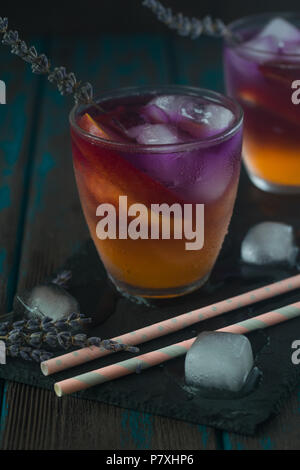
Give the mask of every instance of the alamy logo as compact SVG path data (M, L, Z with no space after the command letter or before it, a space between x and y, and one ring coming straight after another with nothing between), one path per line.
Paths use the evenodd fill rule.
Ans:
M295 90L292 94L291 99L293 104L295 105L299 105L300 103L300 80L296 80L292 82L291 88Z
M114 204L104 203L99 205L96 211L96 215L102 217L96 227L96 234L98 238L102 240L109 239L124 239L131 238L132 240L143 239L171 239L171 233L173 239L183 239L191 241L185 243L185 250L199 250L203 248L204 244L204 204L183 204L175 203L170 206L166 203L158 204L151 204L150 210L146 205L139 203L132 204L128 207L127 196L119 196L118 216ZM148 226L150 221L150 231ZM128 222L129 217L132 219Z
M6 349L4 341L0 341L0 365L2 364L6 364Z
M6 104L6 86L4 81L0 80L0 104Z
M300 362L300 340L294 340L291 346L292 349L294 349L296 350L292 353L291 360L294 365L298 365Z

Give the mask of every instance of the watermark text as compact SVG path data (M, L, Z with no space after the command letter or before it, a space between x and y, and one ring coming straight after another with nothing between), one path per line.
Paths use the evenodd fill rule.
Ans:
M6 364L6 347L4 341L0 341L0 365Z
M294 90L295 90L292 94L291 99L293 104L295 105L299 105L300 103L300 80L296 80L292 82L291 88Z
M97 208L96 215L102 219L97 223L96 230L97 237L102 240L109 239L125 239L129 238L133 240L142 239L185 239L185 250L199 250L203 248L204 244L204 204L183 204L175 203L169 206L167 203L157 204L151 204L150 210L146 205L139 203L135 203L128 206L128 197L123 195L119 197L119 206L117 212L114 205L109 203L100 204Z
M4 81L0 80L0 104L6 104L6 86Z

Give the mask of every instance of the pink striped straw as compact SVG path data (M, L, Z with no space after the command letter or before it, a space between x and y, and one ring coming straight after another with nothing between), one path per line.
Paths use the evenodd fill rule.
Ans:
M185 354L192 345L196 338L192 338L175 344L114 364L71 378L55 383L54 388L55 392L59 397L89 388L96 385L139 371L146 369L174 358ZM244 334L259 329L265 328L288 320L300 316L300 301L274 311L269 312L217 330L218 331L235 333L236 334Z
M199 322L222 314L284 293L300 287L300 274L277 282L267 285L205 307L194 310L177 316L145 327L114 338L113 340L124 344L133 345L137 345L168 334L182 329ZM44 375L50 375L55 373L87 362L113 353L101 347L93 346L80 349L57 357L41 363L41 369Z

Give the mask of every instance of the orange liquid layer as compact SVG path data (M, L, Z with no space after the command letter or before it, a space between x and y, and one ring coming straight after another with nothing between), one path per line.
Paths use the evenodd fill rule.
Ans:
M238 84L233 93L240 102L245 112L245 119L243 149L243 156L247 167L250 173L270 183L289 186L300 186L300 107L293 104L291 98L292 93L291 84L298 76L300 69L293 69L266 64L262 66L258 66L260 77L258 82L247 80L244 75L237 77L234 83Z
M272 142L265 142L261 145L255 135L245 135L244 139L243 154L245 162L251 173L269 182L279 185L291 185L300 186L300 146L295 146L293 147L286 145L282 142L276 145Z
M291 185L300 186L300 108L299 111L299 126L293 122L286 121L280 117L274 116L264 109L259 108L254 110L245 108L246 113L243 152L244 159L247 166L251 173L271 183L279 185Z

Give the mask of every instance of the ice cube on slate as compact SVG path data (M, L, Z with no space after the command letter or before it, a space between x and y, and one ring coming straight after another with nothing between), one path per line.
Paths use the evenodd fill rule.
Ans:
M181 142L175 130L170 126L163 124L144 124L132 128L127 131L129 136L136 139L138 143L146 145L152 145L175 144Z
M77 300L64 289L62 287L55 284L49 284L47 285L39 285L33 288L32 290L20 295L17 295L14 302L14 310L21 313L21 307L23 307L23 311L26 316L42 318L46 316L51 318L55 321L64 318L72 313L80 313L80 308Z
M185 362L185 380L188 385L208 389L212 389L229 392L238 392L242 390L253 367L253 356L251 344L246 336L242 335L216 331L214 332L201 332L186 355Z
M291 23L284 19L279 17L278 17L271 20L260 32L257 37L270 37L270 36L274 37L279 41L295 41L300 40L300 30L295 26Z
M272 222L262 222L250 228L243 241L241 247L241 257L243 261L250 264L263 265L280 263L284 263L294 264L298 253L298 249L295 243L293 228L290 226L282 223Z

